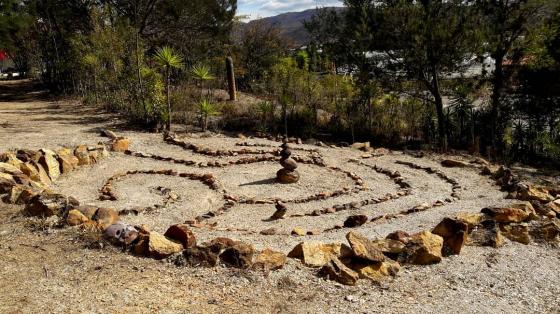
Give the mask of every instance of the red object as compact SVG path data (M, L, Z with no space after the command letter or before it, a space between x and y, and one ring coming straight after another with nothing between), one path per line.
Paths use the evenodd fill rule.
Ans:
M2 60L6 59L7 55L6 52L0 50L0 61L4 61Z

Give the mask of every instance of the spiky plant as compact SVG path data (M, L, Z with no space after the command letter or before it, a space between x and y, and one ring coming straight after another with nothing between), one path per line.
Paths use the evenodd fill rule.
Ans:
M166 97L168 113L167 118L167 130L171 130L171 111L170 88L170 77L172 69L179 69L183 67L183 58L172 48L168 46L163 46L165 47L158 48L154 56L154 58L158 65L162 67L165 71L166 83Z
M203 95L204 83L212 80L215 78L212 74L210 69L207 65L202 63L198 63L191 68L191 74L194 79L200 82L200 87L201 93L200 97L202 102Z
M204 99L199 103L202 121L202 130L206 132L208 125L208 119L210 116L214 116L219 114L214 104L212 103L207 99Z

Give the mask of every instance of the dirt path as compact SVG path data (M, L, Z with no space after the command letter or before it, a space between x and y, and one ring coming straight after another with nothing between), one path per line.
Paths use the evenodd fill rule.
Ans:
M284 269L267 274L223 268L177 268L171 264L127 255L111 247L97 248L88 247L92 236L73 229L47 228L48 222L22 217L18 206L0 205L0 313L33 313L104 312L209 313L218 311L268 313L337 313L341 312L438 313L464 312L481 313L556 313L560 307L560 250L542 245L508 242L501 249L465 247L461 255L445 259L439 264L421 267L405 266L394 280L378 286L362 279L356 287L348 287L318 278L314 269L307 268L297 261L290 259ZM303 214L340 204L374 198L398 191L398 186L389 178L366 166L375 164L386 169L398 170L412 187L412 194L393 200L327 215L294 217L272 222L265 221L275 210L271 205L238 205L233 210L208 220L221 227L246 231L194 231L200 242L220 235L249 242L259 249L269 247L286 253L300 241L344 242L345 229L301 237L283 235L296 227L324 230L340 224L351 214L392 214L423 203L451 198L452 186L437 176L395 162L403 161L442 170L461 184L460 199L424 212L364 225L355 230L370 237L382 237L395 230L413 232L431 228L443 218L459 211L478 212L482 207L509 202L492 182L472 169L443 169L437 161L438 156L419 159L397 152L376 158L363 160L364 166L348 160L361 158L358 151L301 145L301 149L318 149L327 164L359 174L369 190L319 201L289 205L289 214ZM220 206L221 197L198 182L160 176L141 175L123 179L115 185L118 202L100 201L98 190L109 177L120 171L162 169L201 173L213 173L229 192L245 197L291 199L353 185L352 180L343 174L313 165L301 165L302 180L295 186L276 185L270 180L280 165L271 162L220 168L188 166L113 153L109 158L92 167L84 167L59 179L53 187L55 191L75 196L83 203L112 207L118 210L150 206L162 202L162 197L154 192L160 187L169 188L179 195L179 200L159 210L123 218L132 223L146 223L155 230L164 231L171 223L180 223ZM97 128L108 127L132 139L131 150L200 162L231 160L235 157L214 158L198 154L164 143L160 135L123 129L123 122L115 116L75 102L49 100L29 83L0 82L0 152L15 148L55 148L95 143L106 140L98 135ZM238 138L215 136L207 138L188 138L192 142L216 149L237 148ZM275 227L281 234L273 236L261 236L258 231ZM274 142L250 139L251 144L278 145ZM307 156L306 151L295 151L298 155Z

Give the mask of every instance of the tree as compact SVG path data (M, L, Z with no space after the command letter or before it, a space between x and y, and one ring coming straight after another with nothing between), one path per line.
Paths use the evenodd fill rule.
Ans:
M405 73L406 77L420 81L428 92L436 109L438 124L438 140L440 149L447 150L446 127L443 102L443 89L441 81L451 74L461 74L470 65L465 61L470 59L477 51L477 46L480 42L477 37L474 12L471 1L459 0L424 0L415 2L402 0L384 0L382 7L384 18L381 35L385 41L383 49L390 62L385 69L392 70L392 75L398 77Z
M482 14L484 23L482 24L484 28L488 52L495 62L495 69L491 77L492 85L491 108L491 142L494 152L498 152L502 149L501 138L505 125L509 119L503 112L503 93L509 74L504 68L504 64L507 58L510 64L516 63L511 53L517 46L522 45L524 40L530 31L535 28L544 20L547 13L546 7L550 5L553 1L539 0L477 0L476 3Z
M172 113L171 109L170 88L171 73L172 69L178 69L183 67L183 61L182 57L175 52L175 50L167 46L158 49L156 52L154 57L157 63L164 69L165 73L166 96L167 108L167 130L170 131L171 129L171 117Z

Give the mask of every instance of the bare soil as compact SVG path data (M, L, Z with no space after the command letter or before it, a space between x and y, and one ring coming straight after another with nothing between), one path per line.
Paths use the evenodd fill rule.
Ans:
M99 248L89 246L99 236L81 232L73 228L52 228L47 221L21 216L21 207L0 203L0 313L103 313L108 312L205 313L227 311L233 313L344 313L348 312L431 313L467 312L472 313L558 313L560 306L560 249L540 244L524 245L508 241L503 248L464 247L461 255L445 259L439 264L428 266L404 266L394 280L378 285L362 279L356 287L348 287L316 277L317 270L306 267L296 260L290 260L282 270L266 273L222 268L179 268L169 263L131 256L110 246ZM511 203L489 178L479 175L476 168L441 168L438 154L417 159L401 152L392 152L381 157L361 159L361 152L347 148L326 148L299 144L299 148L318 149L327 164L359 174L369 190L308 203L288 204L289 214L302 214L339 204L373 198L396 192L398 188L390 178L348 160L358 159L367 164L399 171L412 187L412 195L352 210L319 216L290 217L276 221L266 220L274 211L274 205L239 204L228 212L208 220L218 226L242 231L193 230L200 242L219 236L250 242L258 249L270 248L287 253L300 241L344 242L348 228L302 237L285 235L297 226L308 230L324 230L340 224L350 215L364 214L370 217L398 212L426 202L450 199L451 185L435 175L396 163L406 161L442 170L461 184L460 199L423 212L367 224L354 230L372 238L383 237L397 229L411 233L430 229L445 217L461 211L479 212L484 206ZM158 175L139 175L126 177L114 185L118 201L100 201L98 190L111 175L128 170L172 169L183 172L212 173L229 193L245 197L293 199L352 185L352 180L339 172L312 165L300 165L301 181L293 185L276 184L273 180L280 164L269 162L214 168L188 166L112 153L110 157L91 167L83 167L60 178L52 188L57 192L72 195L84 203L122 210L164 204L164 198L157 189L169 188L180 198L156 210L122 218L127 222L146 225L163 233L169 225L191 219L221 206L223 202L221 195L199 182ZM119 117L71 100L53 100L36 91L31 82L0 82L0 152L17 148L58 148L107 141L98 134L98 127L105 127L132 139L131 150L200 162L218 160L234 160L240 157L209 157L166 144L161 135L129 129ZM216 134L208 137L182 135L189 141L216 149L238 149L239 138ZM275 227L281 234L270 236L259 235L259 231ZM247 139L251 143L274 145L279 143L261 139ZM308 156L308 152L295 150L295 155ZM526 173L536 173L537 169L528 169Z

